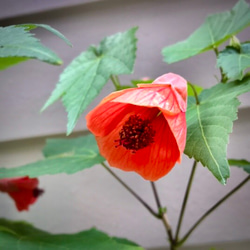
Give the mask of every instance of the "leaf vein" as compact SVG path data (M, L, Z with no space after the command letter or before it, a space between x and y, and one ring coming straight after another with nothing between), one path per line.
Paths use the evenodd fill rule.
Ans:
M202 137L204 141L209 153L215 164L221 176L222 176L218 163L214 157L208 144L206 137L204 133L203 126L201 120L200 114L199 105L197 105L197 112L198 120L200 128L202 135Z

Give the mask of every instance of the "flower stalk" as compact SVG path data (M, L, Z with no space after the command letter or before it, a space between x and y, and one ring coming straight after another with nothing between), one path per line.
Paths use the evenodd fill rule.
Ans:
M188 82L188 85L191 87L194 94L195 99L196 101L196 105L199 105L200 104L199 101L198 95L196 90L192 83Z
M174 238L173 238L171 225L170 225L168 217L167 218L166 208L162 207L158 193L154 182L151 182L151 185L155 199L156 203L158 208L159 214L160 215L165 228L168 235L168 237L170 242L171 250L174 250Z
M104 162L100 164L116 179L127 191L128 191L145 207L153 216L159 219L161 218L159 214L152 209L144 200L123 181L107 166Z
M114 75L111 75L110 78L115 87L116 91L120 90L121 88L121 86L118 76Z
M206 212L205 212L189 230L184 236L178 243L178 246L184 245L183 244L188 238L197 226L210 214L219 206L224 202L232 195L237 191L245 184L250 180L250 175L247 176L249 177L247 177L239 184L227 194L222 198Z
M228 79L226 75L223 71L222 67L219 68L221 76L221 81L222 83L226 83ZM217 59L219 55L219 53L218 48L216 47L214 47L214 52L215 52Z
M193 181L193 180L197 165L197 161L194 161L192 169L187 186L183 201L179 218L177 225L177 227L175 237L175 242L177 242L179 237L179 234L181 227L184 215L186 207L190 192Z

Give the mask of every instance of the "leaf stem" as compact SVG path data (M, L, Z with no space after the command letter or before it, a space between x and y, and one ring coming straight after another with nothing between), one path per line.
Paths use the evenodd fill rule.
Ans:
M121 86L118 76L114 75L111 75L110 78L115 87L116 90L120 90L121 88Z
M175 242L178 242L179 234L181 227L187 203L191 188L193 180L193 179L197 165L197 161L194 161L193 165L189 179L186 190L183 201L179 218L177 225L177 227L175 237Z
M226 195L221 199L213 206L206 212L202 215L198 221L194 224L182 239L178 242L178 246L181 246L187 239L196 227L211 213L220 205L245 184L250 180L250 176L249 174L247 178L246 178L239 184Z
M222 83L226 83L227 81L228 80L226 75L223 71L222 67L219 67L220 72L221 76L221 81ZM218 58L219 54L218 48L216 47L213 48L213 49L215 53L217 58Z
M161 216L150 207L140 196L136 193L124 182L107 166L103 161L101 164L115 179L124 187L141 203L153 216L159 219L161 219Z
M192 88L194 95L194 96L196 100L196 105L199 105L200 104L197 92L195 88L192 83L188 82L188 85Z
M158 209L160 217L161 218L167 233L170 241L171 246L171 250L175 249L174 248L174 241L172 233L172 230L166 213L166 209L164 209L161 205L161 204L157 190L154 182L151 182L151 187L152 185L153 192Z

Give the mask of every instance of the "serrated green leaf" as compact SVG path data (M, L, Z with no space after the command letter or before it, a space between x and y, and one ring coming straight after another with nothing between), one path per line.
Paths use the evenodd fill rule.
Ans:
M245 1L241 0L234 7L231 11L224 12L208 16L203 24L192 34L185 40L173 45L163 48L162 52L165 62L172 63L183 60L196 55L204 52L210 50L224 42L232 36L236 34L249 25L250 25L250 18L249 5Z
M249 67L250 67L250 43L243 43L245 44L241 44L241 48L240 51L232 47L228 47L224 50L220 52L217 61L217 67L221 67L226 75L230 80L235 80L239 79L240 81L243 77L243 71Z
M117 238L113 238L109 236L105 233L94 228L88 230L73 234L52 234L45 231L40 230L25 222L17 222L11 221L4 219L0 219L0 248L6 250L11 250L15 249L24 250L32 250L36 249L43 250L63 250L72 250L70 249L79 250L109 250L113 249L126 250L143 250L143 248L134 244L134 245L121 239L121 241Z
M186 113L187 129L187 136L185 152L189 157L193 157L195 160L199 161L210 170L215 177L222 183L225 184L230 174L227 158L227 147L229 135L232 131L233 121L237 119L237 108L240 103L236 97L241 94L250 91L250 78L246 78L241 82L232 82L225 84L220 83L209 89L203 91L199 96L200 105L196 105L193 97L189 98L188 108Z
M29 30L36 29L34 28L40 27L45 29L49 31L60 38L61 39L65 42L70 46L72 46L71 42L65 37L62 33L48 25L44 24L20 24L15 26L20 27L24 27Z
M94 137L92 134L86 136L70 139L49 139L43 151L46 158L43 160L25 165L19 167L11 168L0 168L0 178L6 178L22 176L36 177L49 174L51 175L55 174L64 173L71 174L91 167L106 160L99 154L99 150Z
M34 37L32 33L30 33L25 27L10 26L6 27L0 27L0 65L4 65L4 63L8 63L6 65L1 67L2 70L24 60L24 58L29 59L36 59L52 64L58 65L62 64L62 60L53 52L48 48L42 45L39 40ZM7 57L7 62L6 60Z
M250 162L244 159L239 159L241 160L235 159L228 159L228 162L230 166L235 166L241 168L246 172L249 174L250 174Z
M67 67L61 75L59 82L52 94L45 104L42 109L43 110L60 98L62 98L63 103L68 113L67 134L70 134L75 126L77 121L82 113L91 102L99 93L108 80L111 75L128 74L132 73L136 55L136 40L135 33L138 28L133 28L123 33L118 33L102 40L99 47L95 47L91 46L89 49L73 60L71 64Z

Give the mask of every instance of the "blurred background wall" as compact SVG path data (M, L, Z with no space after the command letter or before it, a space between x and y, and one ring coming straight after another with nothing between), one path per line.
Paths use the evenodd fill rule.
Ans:
M0 0L0 26L22 23L41 23L50 25L64 34L73 44L72 48L47 31L40 29L35 30L36 36L47 46L55 51L64 60L64 65L57 67L33 60L28 61L1 72L0 79L0 166L11 167L42 159L41 150L47 137L65 136L66 131L67 115L61 103L57 102L42 113L38 113L55 86L62 71L73 59L92 44L96 45L106 36L138 26L137 36L138 42L137 58L133 74L119 77L123 83L146 76L153 78L168 72L173 72L181 75L189 81L207 88L216 83L219 73L215 65L215 56L213 52L208 52L187 60L169 65L163 62L160 49L186 38L201 25L207 15L231 9L238 2L234 0L212 0L208 1L196 0L135 0L105 0L101 1L67 0L59 1L19 0ZM40 176L40 186L47 191L28 212L18 213L9 198L0 192L0 216L12 219L25 219L42 229L56 233L76 232L94 226L113 235L129 238L147 248L156 248L166 245L165 231L161 223L150 216L146 210L110 176L100 166L72 175ZM188 245L207 244L213 246L220 242L250 242L250 224L249 183L201 224L188 241ZM246 175L242 170L233 168L227 185L222 187L205 168L199 165L183 225L183 233L213 204L242 180ZM171 224L175 227L186 184L193 162L184 155L182 164L178 165L166 176L157 182L163 205L167 206ZM241 97L242 104L238 114L239 120L235 122L234 133L230 138L228 153L230 158L249 158L250 145L249 126L250 97L249 92ZM150 188L150 184L134 173L126 173L116 170L115 172L134 188L144 198L154 206L154 201ZM112 84L108 83L99 96L81 117L75 129L75 135L82 135L86 129L85 116L102 98L113 90ZM243 41L249 40L249 28L237 36Z

